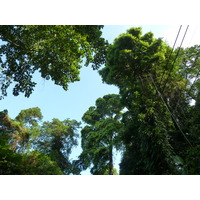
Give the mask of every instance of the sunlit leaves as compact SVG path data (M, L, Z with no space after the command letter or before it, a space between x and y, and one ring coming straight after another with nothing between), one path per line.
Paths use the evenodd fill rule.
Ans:
M166 101L171 110L177 105L177 101L182 102L179 97L183 98L186 85L187 82L178 74L178 64L180 64L180 59L175 60L176 51L170 54L171 48L160 39L155 39L152 33L147 33L143 36L141 28L132 28L115 39L113 44L109 46L106 67L99 72L102 77L103 81L109 84L113 84L119 87L123 105L128 109L123 115L122 121L125 125L125 129L122 133L121 137L125 146L125 150L121 165L121 174L148 174L173 173L177 173L173 157L174 152L170 143L173 136L172 131L177 132L176 127L169 111L159 96L162 96ZM155 83L160 92L165 87L165 93L160 94L155 87ZM153 76L154 83L151 81Z
M69 158L69 156L71 153L73 147L77 146L77 139L78 135L77 133L77 129L80 128L80 123L74 120L71 120L67 119L63 121L61 121L58 119L54 118L51 122L44 122L42 126L41 125L40 135L39 135L37 140L35 143L36 148L50 157L52 160L56 162L61 169L65 174L70 174L72 169L71 162Z
M91 62L93 69L98 69L105 61L107 43L101 36L101 30L104 26L86 26L82 25L78 26L62 26L58 25L52 26L37 25L25 26L0 26L0 38L3 42L0 47L0 54L1 58L0 63L1 64L0 68L2 87L1 86L2 96L7 96L7 89L13 81L15 85L13 89L13 93L16 97L21 91L27 98L32 93L36 83L32 81L32 76L35 71L39 71L42 78L51 79L56 84L62 86L64 90L68 90L68 84L80 80L79 75L79 71L82 66L83 58L86 60L85 65L88 66Z
M81 134L81 144L83 151L79 157L83 164L78 167L85 169L91 166L91 174L106 174L109 170L109 174L113 174L113 163L114 163L113 159L114 149L120 150L121 146L120 139L120 132L124 128L120 121L122 113L121 112L123 108L121 104L119 95L106 95L102 98L98 98L96 101L96 106L90 108L83 116L82 120L88 124L82 129Z
M2 150L0 154L0 166L5 165L10 169L6 170L4 166L0 172L2 174L73 174L73 169L72 162L69 158L73 148L78 145L77 140L78 134L77 132L80 127L80 123L75 120L70 120L68 119L61 121L57 119L53 119L52 122L41 122L42 114L39 108L35 107L30 109L22 110L16 118L16 120L12 120L8 115L6 110L0 113L0 134L1 138L0 143L0 149Z

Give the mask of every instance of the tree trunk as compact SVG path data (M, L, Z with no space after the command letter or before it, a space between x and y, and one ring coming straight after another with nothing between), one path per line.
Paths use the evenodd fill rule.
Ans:
M109 175L113 175L113 146L111 143L110 147L109 156Z

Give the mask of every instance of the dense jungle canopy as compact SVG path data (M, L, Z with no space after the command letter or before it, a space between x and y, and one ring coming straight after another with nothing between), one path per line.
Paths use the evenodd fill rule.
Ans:
M82 114L82 122L68 118L61 120L54 118L50 121L43 121L43 116L39 107L35 107L23 110L12 120L9 116L9 111L1 107L0 118L0 174L19 174L23 175L44 174L79 174L86 169L90 169L91 174L98 175L188 175L200 174L200 62L200 44L185 48L173 48L160 38L155 38L152 32L143 34L141 27L134 27L121 34L110 44L102 36L103 26L57 26L37 26L0 26L0 82L1 98L6 98L8 88L12 87L13 95L17 96L22 92L27 98L32 94L36 83L32 79L34 73L39 72L41 77L63 87L68 92L68 84L79 80L80 68L84 65L93 68L101 77L104 83L117 86L120 94L108 94L98 98L93 106L89 107L87 111ZM122 155L119 173L114 167L114 152L118 152ZM74 148L81 144L82 151L76 160L70 157ZM78 139L82 141L78 145Z

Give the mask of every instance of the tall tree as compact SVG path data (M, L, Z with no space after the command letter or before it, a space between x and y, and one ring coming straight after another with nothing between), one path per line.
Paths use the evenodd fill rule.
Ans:
M190 106L190 102L187 94L189 82L181 69L180 65L182 62L183 49L178 49L174 51L165 43L160 39L155 39L151 32L142 35L142 28L131 28L125 33L116 38L113 44L109 46L106 66L99 72L102 77L104 82L115 85L119 87L122 98L123 105L127 108L127 112L123 116L123 122L126 127L122 138L126 148L123 157L121 164L121 174L173 174L182 173L179 166L177 168L177 156L183 156L182 152L191 146L190 140L185 133L186 129L181 125L187 121L183 119L183 115ZM187 58L186 64L191 66L194 61L192 58L190 62Z
M83 121L88 124L82 129L81 134L81 144L83 151L80 156L80 160L82 161L83 165L83 170L91 166L92 166L91 171L92 174L108 174L113 175L114 173L113 169L114 163L114 149L120 150L120 132L122 128L122 123L121 125L120 120L122 113L123 108L121 104L119 95L111 94L110 95L106 95L102 98L98 98L96 101L96 106L91 106L82 117Z
M105 61L106 50L107 48L107 43L101 36L103 26L87 26L83 25L77 26L62 26L58 25L54 26L49 26L37 25L29 26L25 25L21 26L17 25L13 26L9 25L10 26L0 25L0 40L2 41L0 45L0 77L2 97L7 95L7 89L12 83L16 83L13 89L13 94L17 96L20 92L25 93L25 97L29 97L35 87L36 83L32 81L32 77L35 71L39 71L42 78L50 79L55 82L55 84L62 86L66 91L68 87L68 83L78 81L79 79L79 70L84 57L86 59L85 64L87 67L91 62L94 69L98 69Z
M35 148L36 149L43 153L51 158L51 160L56 162L64 174L71 174L73 166L72 167L72 162L69 157L72 151L72 148L78 145L77 141L77 137L78 137L77 131L80 127L80 123L75 120L71 120L67 119L63 121L54 118L51 122L44 122L41 128L41 130L40 134L34 144Z

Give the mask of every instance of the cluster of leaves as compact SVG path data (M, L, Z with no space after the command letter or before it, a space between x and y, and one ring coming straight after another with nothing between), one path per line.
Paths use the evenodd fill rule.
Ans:
M69 158L73 147L77 146L77 129L81 126L77 121L68 119L61 121L57 119L53 119L52 122L43 122L41 125L42 115L38 107L37 107L21 111L15 120L10 119L6 111L0 112L0 132L1 136L0 145L0 174L28 174L32 175L36 174L40 175L55 174L72 174L73 172L72 162Z
M0 26L0 39L2 44L0 46L0 66L1 78L0 76L2 97L7 95L7 89L14 80L15 84L13 93L16 97L20 92L25 93L25 97L29 97L35 87L36 83L32 81L32 77L35 71L39 71L42 78L51 79L58 85L62 86L66 91L68 87L68 83L79 81L79 70L84 57L85 59L85 65L88 66L91 62L94 69L98 69L101 64L105 63L105 59L107 46L107 42L101 37L103 26L62 26L58 25L54 26L45 26L41 25L37 26L13 26Z

